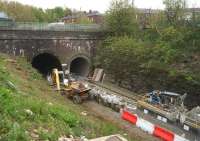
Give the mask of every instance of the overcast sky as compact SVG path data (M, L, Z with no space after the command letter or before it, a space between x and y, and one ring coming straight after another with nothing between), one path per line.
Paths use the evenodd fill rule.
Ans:
M17 1L22 3L25 4L33 5L39 7L46 9L47 8L53 8L56 6L64 6L68 7L72 9L84 10L87 11L91 9L92 10L97 10L101 12L102 13L106 11L109 7L110 3L112 0L14 0L12 1ZM135 6L141 8L148 8L157 9L164 8L163 3L162 5L162 0L135 0ZM200 7L200 0L187 0L190 7Z

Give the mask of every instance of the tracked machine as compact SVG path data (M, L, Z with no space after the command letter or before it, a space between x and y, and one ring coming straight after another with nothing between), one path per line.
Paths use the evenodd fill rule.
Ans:
M68 97L66 98L72 99L75 104L80 104L85 100L89 98L89 91L91 90L86 83L80 80L76 79L73 77L72 76L66 68L66 65L62 65L62 71L58 71L57 69L53 69L51 74L49 75L48 79L55 87L56 85L56 90L60 91L62 95L66 95Z
M167 118L164 120L168 120L167 119L174 122L178 120L179 120L180 114L186 110L184 106L183 102L186 96L186 94L185 93L182 97L180 94L164 91L163 91L155 90L157 91L153 91L150 93L145 94L139 101L138 99L138 107L142 109L144 109L144 111L149 111L158 115L161 117Z

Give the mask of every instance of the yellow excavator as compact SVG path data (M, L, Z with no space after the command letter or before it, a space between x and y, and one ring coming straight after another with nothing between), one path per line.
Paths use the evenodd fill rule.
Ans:
M90 92L91 88L89 88L87 84L78 80L76 80L72 78L70 78L70 74L66 70L60 71L57 70L59 69L53 69L51 76L52 82L55 87L56 85L56 89L61 92L62 95L66 95L68 98L72 99L75 104L80 104L85 100L89 98L89 90Z

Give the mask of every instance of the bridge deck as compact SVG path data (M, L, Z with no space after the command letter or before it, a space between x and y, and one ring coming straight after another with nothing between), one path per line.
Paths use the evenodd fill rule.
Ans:
M0 24L0 30L32 30L40 30L45 31L43 30L52 31L78 31L91 32L95 32L104 31L104 29L102 25L96 24L65 24L47 23L40 23L22 22L14 22L13 24L7 23Z

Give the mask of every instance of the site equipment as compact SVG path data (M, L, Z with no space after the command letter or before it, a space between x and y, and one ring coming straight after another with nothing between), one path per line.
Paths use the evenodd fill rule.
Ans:
M153 91L149 93L148 93L145 95L147 99L146 99L149 103L154 104L163 105L161 106L168 107L172 105L179 106L183 105L184 100L187 95L188 94L185 94L182 96L179 94L171 92L166 91L162 91L156 90L154 91Z
M161 116L170 120L171 121L177 121L179 118L181 113L186 111L188 109L185 109L184 104L184 100L187 95L188 94L184 94L182 97L180 94L174 93L172 92L156 90L146 94L142 99L137 102L139 108L145 109L157 114L159 116Z
M67 70L63 68L63 70L61 71L56 70L58 69L53 69L52 74L51 73L53 84L55 84L57 89L58 90L60 91L62 95L66 95L68 98L72 99L75 104L81 104L83 101L84 100L89 98L89 91L91 90L86 83L77 79L75 79L72 77L71 76ZM64 66L66 65L61 65Z

